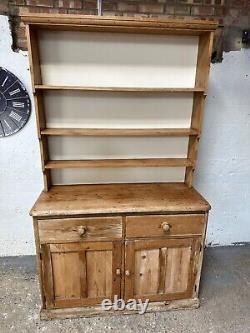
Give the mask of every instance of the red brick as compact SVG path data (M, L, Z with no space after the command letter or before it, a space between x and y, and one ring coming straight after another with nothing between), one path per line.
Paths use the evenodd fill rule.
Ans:
M136 2L118 2L117 6L117 10L119 11L126 12L138 12L138 7Z
M17 47L18 49L27 50L27 43L26 39L18 39L17 43Z
M204 0L204 5L214 5L214 0Z
M95 9L69 9L68 12L69 14L84 15L97 15L97 10Z
M163 4L151 3L145 3L139 4L139 12L144 13L154 14L157 13L162 13L164 12L164 8Z
M229 8L229 15L234 18L239 17L240 17L241 13L241 9L239 8L240 9L236 8Z
M83 9L90 10L96 10L97 8L97 1L93 0L92 1L90 0L88 1L84 1L83 4Z
M202 16L209 16L214 15L214 8L211 6L192 6L191 13L191 15Z
M105 11L116 12L117 10L117 2L115 3L112 1L102 0L102 10Z
M25 3L26 5L25 0L13 0L9 3L12 5L12 4L19 5L25 5Z
M230 7L236 7L240 8L248 6L247 5L247 0L231 0L230 5Z
M26 4L30 6L36 6L40 7L38 6L49 7L53 7L54 3L54 1L52 0L26 0Z
M214 0L214 4L217 5L221 5L221 6L225 4L225 1L223 0Z
M103 11L103 16L122 16L124 15L120 12L114 11Z
M180 6L176 6L175 11L175 15L189 16L191 12L191 7L187 5L178 5Z
M16 29L16 34L18 39L25 39L26 37L25 32L25 28L20 28L20 27Z
M37 6L39 7L33 6L21 6L23 7L19 7L19 15L30 13L49 13L56 14L58 13L65 14L67 13L67 9L59 8L53 8L45 7Z
M214 9L214 15L217 16L223 16L227 14L227 11L229 9L223 6L217 7L219 6L215 6Z
M1 13L4 14L8 13L9 10L8 1L6 1L4 0L0 2L0 15Z
M175 11L175 6L171 5L166 5L165 8L165 13L169 15L174 15Z
M54 4L55 7L63 8L67 8L78 9L82 8L82 1L80 0L56 0Z

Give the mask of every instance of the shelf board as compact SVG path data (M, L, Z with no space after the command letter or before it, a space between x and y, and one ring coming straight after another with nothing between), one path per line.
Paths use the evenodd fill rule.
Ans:
M210 206L206 200L192 187L190 188L183 183L156 183L132 184L125 183L121 184L107 184L63 185L52 186L49 192L42 192L31 211L31 215L39 217L56 216L60 216L64 217L71 216L78 216L86 214L135 213L160 213L164 214L168 213L185 212L195 213L209 210Z
M52 160L48 161L45 165L45 169L52 169L75 168L88 168L93 167L100 168L111 167L109 168L124 167L179 167L192 166L191 160L184 158L148 158L146 159L94 159L88 160Z
M101 87L79 86L65 86L45 85L35 85L35 90L69 90L90 91L94 91L115 92L153 92L163 93L194 92L199 92L204 93L205 91L204 89L199 87L189 88L161 88L139 87Z
M125 129L118 128L120 129L108 128L48 128L41 130L41 135L58 136L171 136L175 137L190 136L195 136L200 134L197 130L186 128L153 128L133 129L123 128Z

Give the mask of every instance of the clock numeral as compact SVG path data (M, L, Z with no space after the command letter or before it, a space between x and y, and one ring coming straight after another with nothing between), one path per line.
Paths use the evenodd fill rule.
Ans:
M19 122L21 121L22 117L15 112L13 111L11 111L9 115L9 117L10 117Z
M12 102L13 107L24 108L24 103L22 102Z
M10 97L11 96L20 92L20 89L18 88L14 90L9 92Z
M6 76L6 77L1 85L3 88L8 79L8 76Z

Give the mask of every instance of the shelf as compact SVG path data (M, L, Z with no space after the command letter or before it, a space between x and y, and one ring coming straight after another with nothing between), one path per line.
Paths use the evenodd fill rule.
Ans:
M32 216L76 216L87 214L133 213L146 212L158 213L160 212L164 214L178 211L187 212L196 212L207 211L211 208L208 203L194 188L190 188L186 185L182 183L155 183L147 184L107 184L97 185L93 184L87 185L63 185L52 186L49 192L42 192L40 196L31 211Z
M80 160L54 160L48 161L45 165L45 169L52 169L75 168L88 168L92 167L99 168L103 168L108 167L112 168L121 167L179 167L192 166L191 160L184 158L148 158L146 159L102 159Z
M143 93L144 92L168 93L191 92L197 92L204 93L205 91L204 89L199 87L191 88L154 88L144 87L146 88L140 87L95 87L85 86L87 87L81 86L64 86L44 85L35 85L35 90L68 90L89 91L94 91L115 92L139 92Z
M200 134L197 130L186 128L153 128L133 129L123 128L125 129L118 128L120 129L102 128L49 128L41 130L41 135L58 136L171 136L175 137L190 136L195 136Z

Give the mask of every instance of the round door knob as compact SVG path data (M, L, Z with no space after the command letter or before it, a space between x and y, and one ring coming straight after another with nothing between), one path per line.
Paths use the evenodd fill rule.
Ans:
M79 226L77 230L80 237L81 237L86 234L87 228L84 226Z
M161 225L164 232L169 232L171 228L171 225L166 222L163 222L162 225Z
M129 270L125 270L125 274L126 276L130 276L130 271Z

